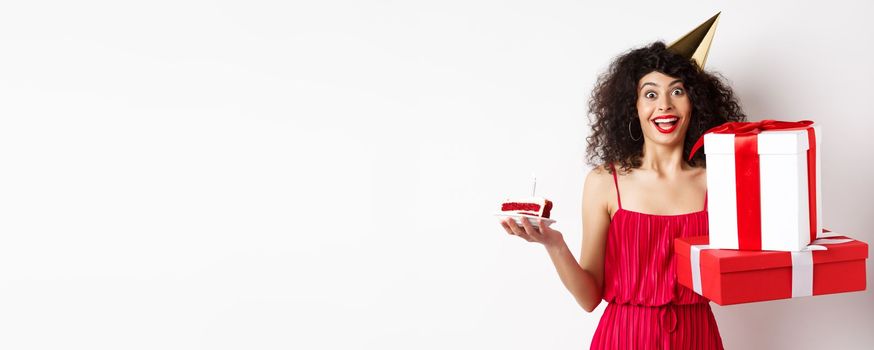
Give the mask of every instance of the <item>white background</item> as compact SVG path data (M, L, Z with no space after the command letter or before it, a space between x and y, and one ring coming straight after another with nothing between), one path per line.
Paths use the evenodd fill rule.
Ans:
M0 349L587 349L604 306L586 314L563 288L543 247L505 234L492 214L505 196L529 194L531 173L538 175L538 193L555 201L556 225L576 255L581 241L580 199L585 173L586 103L595 79L616 55L654 40L674 40L718 11L724 11L706 67L727 76L752 119L814 119L823 125L823 197L825 227L874 243L873 186L872 40L870 2L806 2L783 7L756 0L704 5L701 1L588 3L581 1L309 1L175 1L132 2L108 1L4 1L0 10ZM874 298L871 291L713 308L727 349L863 349L874 343Z

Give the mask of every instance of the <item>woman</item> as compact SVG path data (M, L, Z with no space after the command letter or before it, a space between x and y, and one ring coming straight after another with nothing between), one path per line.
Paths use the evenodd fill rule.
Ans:
M521 227L511 219L502 219L501 224L508 233L545 246L563 283L584 310L591 312L604 300L608 302L592 341L591 349L722 349L722 342L708 300L677 283L673 238L708 234L706 203L706 173L703 151L689 159L689 150L705 130L729 121L744 121L745 117L731 90L716 77L702 70L689 58L673 52L660 41L618 57L596 84L589 104L592 130L588 140L588 163L596 167L586 176L583 194L583 239L579 263L575 260L561 234L540 222L536 228L524 220Z

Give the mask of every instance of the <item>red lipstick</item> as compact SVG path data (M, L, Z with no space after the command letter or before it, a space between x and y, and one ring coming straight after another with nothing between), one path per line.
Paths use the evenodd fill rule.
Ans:
M672 132L676 129L679 124L679 118L673 115L661 115L663 116L658 116L650 120L658 131L664 134L668 134Z

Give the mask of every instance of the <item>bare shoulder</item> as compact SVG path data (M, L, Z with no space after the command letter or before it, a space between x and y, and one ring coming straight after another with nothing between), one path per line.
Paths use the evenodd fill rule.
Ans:
M613 183L613 175L603 165L594 168L587 174L585 182L585 190L589 190L595 192L605 192L609 190Z
M595 207L609 211L610 199L613 193L613 175L603 166L598 166L591 170L586 177L584 187L583 201L584 207Z
M706 186L707 169L704 167L696 167L698 168L694 168L693 178L696 183L703 184Z

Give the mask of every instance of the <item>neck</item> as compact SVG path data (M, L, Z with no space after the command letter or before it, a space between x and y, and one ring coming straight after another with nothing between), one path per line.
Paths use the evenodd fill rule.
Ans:
M666 145L656 144L652 142L646 141L644 143L641 169L653 171L660 177L665 177L672 178L688 167L683 158L683 144L671 145Z

